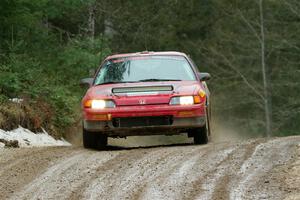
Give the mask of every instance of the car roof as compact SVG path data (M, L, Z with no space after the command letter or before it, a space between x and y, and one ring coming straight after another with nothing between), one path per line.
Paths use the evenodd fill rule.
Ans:
M171 51L163 51L159 52L149 51L142 51L144 52L129 53L119 54L115 54L107 57L105 60L108 60L118 58L128 57L143 56L150 56L155 55L155 56L159 55L164 56L182 56L187 57L187 55L181 52Z

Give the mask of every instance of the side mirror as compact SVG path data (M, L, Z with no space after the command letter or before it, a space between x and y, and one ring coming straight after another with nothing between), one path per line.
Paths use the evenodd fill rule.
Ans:
M85 78L80 81L80 86L83 87L91 87L93 83L94 78L93 80L93 78Z
M208 73L198 73L198 78L199 76L200 81L207 81L211 79L211 75Z

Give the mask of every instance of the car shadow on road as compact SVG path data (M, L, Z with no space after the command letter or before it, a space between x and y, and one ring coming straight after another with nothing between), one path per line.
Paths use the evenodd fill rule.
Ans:
M191 146L195 144L191 143L176 143L174 144L169 144L155 145L145 146L129 147L121 146L109 145L103 150L106 151L116 151L125 150L142 149L149 149L165 147L170 147L187 146Z

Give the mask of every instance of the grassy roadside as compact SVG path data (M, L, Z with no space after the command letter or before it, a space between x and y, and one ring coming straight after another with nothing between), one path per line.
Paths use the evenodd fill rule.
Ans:
M0 63L0 129L11 130L18 127L19 125L32 131L37 132L43 128L51 135L58 139L74 126L77 126L80 119L80 101L84 93L84 89L80 88L79 83L81 79L89 76L89 70L97 67L102 59L110 53L110 49L106 45L104 39L74 38L68 42L65 46L58 46L49 52L48 48L38 52L23 52L8 54ZM12 98L23 99L21 103L11 102Z

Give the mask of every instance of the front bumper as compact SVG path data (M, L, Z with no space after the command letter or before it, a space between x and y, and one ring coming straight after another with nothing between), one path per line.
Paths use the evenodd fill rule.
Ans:
M181 133L186 132L191 129L194 128L205 126L205 117L186 117L184 118L173 118L172 123L173 124L167 125L146 126L130 127L115 127L112 121L94 121L84 120L83 123L84 129L93 132L100 132L109 136L114 137L134 136L143 135L172 135Z
M177 105L172 106L170 105L156 105L134 106L123 106L114 108L102 109L104 110L99 109L97 110L89 108L84 108L83 113L83 119L91 121L96 120L102 120L97 117L108 114L111 118L122 117L132 117L155 116L173 116L174 118L181 117L198 117L205 116L206 112L205 113L206 108L204 104L196 104L194 105L185 106Z
M205 118L206 114L205 110L205 105L201 104L195 104L197 105L185 106L156 105L134 106L129 106L119 107L111 109L96 110L90 109L83 109L83 125L86 130L93 132L100 132L109 136L116 137L130 136L137 135L169 135L178 134L186 131L192 128L201 127L205 125ZM172 123L165 125L135 126L131 127L116 127L112 120L118 118L151 117L155 117L157 116L170 116L172 119ZM107 116L108 117L103 119L103 116Z

